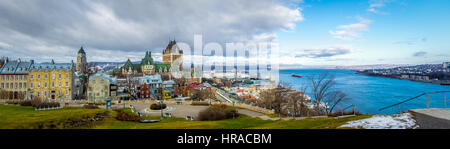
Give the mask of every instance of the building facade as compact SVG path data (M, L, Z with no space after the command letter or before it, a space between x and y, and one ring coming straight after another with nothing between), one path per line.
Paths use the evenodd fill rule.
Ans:
M10 100L11 99L24 99L27 97L28 93L28 77L30 68L33 63L33 61L28 62L24 62L19 59L18 60L12 61L6 60L5 64L0 69L0 89L8 92Z
M105 74L101 73L93 75L89 79L88 85L87 96L88 100L92 100L96 101L101 100L105 100L111 98L113 98L117 96L117 80L116 78L112 78Z
M171 69L170 71L171 65L167 64L158 64L154 63L153 58L151 58L151 52L146 52L146 54L139 64L133 64L130 59L127 60L124 65L120 68L119 73L124 76L138 76L151 75L160 74L165 75L169 74L170 76Z
M44 99L74 99L74 91L73 89L75 84L74 81L74 76L75 70L73 60L71 64L61 63L56 63L52 60L53 61L49 63L33 64L30 69L28 80L29 84L30 98L37 97Z
M160 94L161 94L160 87L162 86L162 82L161 75L155 74L157 75L144 76L140 78L139 79L139 87L140 93L139 97L142 98L153 98L157 99Z
M177 67L180 69L178 70L183 70L182 65L183 60L182 58L183 54L183 50L178 47L175 40L171 41L170 41L166 48L163 52L163 64L171 65L173 67Z

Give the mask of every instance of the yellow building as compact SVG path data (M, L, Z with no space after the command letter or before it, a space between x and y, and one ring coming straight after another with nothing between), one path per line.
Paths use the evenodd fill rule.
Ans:
M27 98L27 80L30 67L32 65L33 61L29 62L24 62L19 59L18 60L12 61L7 60L3 67L0 68L0 89L4 91L7 91L9 95L8 96L7 98L12 99L25 99L26 96Z
M74 97L73 91L74 79L74 66L73 62L70 64L58 64L53 61L51 63L35 64L31 66L28 79L29 85L30 97L38 96L42 99L73 99Z

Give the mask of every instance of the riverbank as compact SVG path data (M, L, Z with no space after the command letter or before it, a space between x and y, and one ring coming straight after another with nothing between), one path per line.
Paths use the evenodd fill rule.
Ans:
M379 75L375 75L373 74L360 72L356 71L356 74L368 76L378 77L389 78L397 79L401 80L405 80L417 82L428 83L443 85L450 85L450 81L444 80L421 80L411 79L407 79L391 76Z

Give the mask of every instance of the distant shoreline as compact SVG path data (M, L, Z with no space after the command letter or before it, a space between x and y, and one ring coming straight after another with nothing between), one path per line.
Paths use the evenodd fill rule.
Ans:
M417 82L427 83L438 84L443 86L448 85L450 85L450 81L434 80L420 80L408 79L404 79L390 76L374 75L368 74L366 73L356 72L356 74L368 76L377 77L389 78L403 80L407 80Z

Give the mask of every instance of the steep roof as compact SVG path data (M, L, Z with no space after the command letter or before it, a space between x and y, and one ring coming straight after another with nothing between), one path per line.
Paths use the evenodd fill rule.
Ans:
M145 84L143 83L150 84L158 84L162 83L162 80L161 75L157 74L153 75L147 75L139 78L140 85L141 84Z
M117 84L117 78L113 77L111 77L108 75L104 73L97 73L95 74L88 79L91 80L95 78L96 77L100 77L104 79L109 81L110 84Z
M42 71L59 70L72 70L73 68L73 64L67 63L57 63L51 62L53 63L49 63L33 64L30 69L31 70L38 71Z
M79 53L85 54L85 52L82 46L78 52Z
M153 65L154 63L153 58L151 56L151 52L147 51L145 57L142 59L141 64L142 65L149 65L147 64Z
M157 72L158 73L160 69L164 72L164 69L168 69L166 70L169 71L171 67L171 65L169 64L156 64L155 67L155 72Z
M181 54L184 52L181 50L182 49L178 47L175 40L171 40L173 41L170 41L166 48L163 52L163 54Z
M135 70L140 73L141 71L140 64L133 64L130 59L128 59L125 64L121 67L121 69L123 68L127 70L129 70L131 67L131 70Z
M19 60L12 61L8 61L1 69L0 67L0 74L27 74L29 71L32 64L31 62L23 62Z

